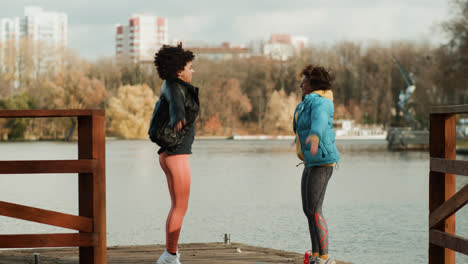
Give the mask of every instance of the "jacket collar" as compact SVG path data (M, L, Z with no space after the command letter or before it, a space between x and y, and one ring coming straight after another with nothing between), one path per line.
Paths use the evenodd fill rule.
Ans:
M333 103L333 92L330 90L319 90L312 92L315 93L322 97L326 98L332 101Z
M333 92L330 90L318 90L306 95L303 100L299 105L297 111L298 111L297 116L298 119L300 115L301 115L304 109L304 104L309 104L311 99L312 100L315 97L323 97L328 99L332 101L333 103Z
M310 99L318 96L326 98L332 101L332 103L334 98L333 96L333 92L330 90L317 90L313 92L309 94L308 94L304 97L304 101L306 99Z
M187 88L189 89L189 91L196 93L198 96L198 90L200 90L196 87L192 85L191 84L184 81L182 79L176 78L174 81L183 85Z

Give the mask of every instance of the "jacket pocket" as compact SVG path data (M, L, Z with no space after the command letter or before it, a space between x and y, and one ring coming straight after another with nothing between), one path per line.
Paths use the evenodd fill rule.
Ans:
M175 133L170 123L169 107L167 103L164 98L160 98L160 100L156 104L152 119L150 123L150 127L148 132L150 140L155 143L162 147L172 147L180 144L182 141L187 131L187 125L179 131Z
M322 158L323 158L329 155L329 152L324 143L323 140L320 140L319 143L319 147L322 151Z

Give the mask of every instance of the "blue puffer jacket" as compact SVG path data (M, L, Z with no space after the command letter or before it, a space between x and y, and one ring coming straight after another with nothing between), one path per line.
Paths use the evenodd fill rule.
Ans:
M309 167L334 163L339 161L340 156L335 145L335 134L333 128L333 117L334 111L332 91L317 91L306 95L303 101L296 108L294 116L293 128L296 135L298 157L304 160L305 167ZM310 144L305 143L306 139L312 135L318 136L319 142L319 147L316 155L312 156L310 152Z

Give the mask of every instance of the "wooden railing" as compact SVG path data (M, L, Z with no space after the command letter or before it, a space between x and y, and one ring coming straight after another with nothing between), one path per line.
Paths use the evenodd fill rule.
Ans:
M468 176L468 161L464 161L456 160L456 115L461 114L468 113L468 105L436 107L432 109L430 116L430 164L429 197L429 264L455 264L455 251L468 255L468 240L455 235L455 213L461 208L468 203L468 183L456 193L456 175L461 175Z
M102 264L107 263L106 248L106 222L105 145L105 110L0 110L0 118L33 118L56 117L78 117L78 160L46 160L24 161L0 161L0 174L73 173L78 173L79 216L61 213L37 208L0 201L0 215L80 231L78 233L40 234L0 235L0 248L25 248L48 247L79 247L79 264Z

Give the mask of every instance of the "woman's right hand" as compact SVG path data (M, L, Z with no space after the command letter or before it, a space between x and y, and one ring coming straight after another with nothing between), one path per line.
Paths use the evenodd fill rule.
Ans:
M186 122L187 121L184 120L180 121L177 123L176 124L174 127L174 132L178 132L185 126Z
M306 140L306 144L310 144L311 147L310 150L311 155L314 156L317 154L318 148L318 137L314 135L310 135Z

